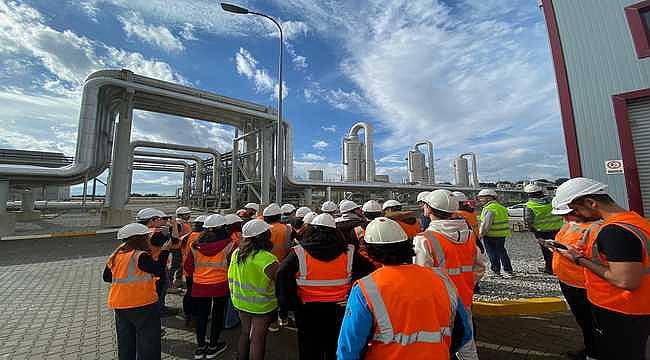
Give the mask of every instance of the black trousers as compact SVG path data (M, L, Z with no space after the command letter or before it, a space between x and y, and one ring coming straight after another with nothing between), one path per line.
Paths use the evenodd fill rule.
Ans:
M115 309L115 315L116 329L118 348L118 356L119 360L136 360L136 354L138 359L146 359L157 360L161 359L161 332L160 309L157 302L152 304L140 307L128 309Z
M169 283L173 286L173 281L178 280L182 278L182 254L181 250L170 250L171 261L171 265L169 269L167 274Z
M196 336L199 347L205 346L207 327L209 318L211 315L210 330L210 346L216 346L218 342L220 334L223 328L225 309L227 297L194 297L192 300L192 305L195 311L196 319Z
M186 279L186 293L184 294L183 301L183 311L186 319L191 319L193 313L192 304L192 298L191 294L192 284L192 276L187 276Z
M597 350L594 337L594 331L592 319L592 307L587 298L586 289L578 288L560 282L560 288L578 324L582 331L585 350L587 355L593 358L598 358L597 354Z
M299 305L296 315L296 324L298 328L298 347L300 360L323 360L336 359L337 344L345 308L336 303L324 302L312 302Z
M650 315L636 316L623 314L598 307L592 304L592 310L595 333L595 338L599 360L645 360L646 347L648 339L650 335Z
M545 264L545 270L550 273L554 272L553 271L552 266L553 252L545 246L540 245L541 250ZM550 240L554 240L556 235L559 230L555 230L551 231L534 231L534 235L537 239Z

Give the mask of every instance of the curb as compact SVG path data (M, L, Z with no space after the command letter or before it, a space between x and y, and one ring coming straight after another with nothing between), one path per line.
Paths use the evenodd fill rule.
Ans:
M0 237L0 241L34 240L43 239L72 237L95 236L101 234L114 233L118 231L118 228L112 228L110 229L102 229L94 231L78 231L58 232L47 234L22 235L10 236L6 236Z
M542 298L519 299L515 300L494 302L480 301L474 301L472 308L473 315L488 316L517 316L536 315L557 312L563 312L567 310L567 306L564 299L559 297L546 297Z

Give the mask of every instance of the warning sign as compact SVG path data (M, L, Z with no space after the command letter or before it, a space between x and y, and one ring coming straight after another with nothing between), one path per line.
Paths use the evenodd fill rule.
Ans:
M621 160L607 160L609 161L605 161L605 166L606 174L610 175L611 174L620 174L624 173L623 161Z

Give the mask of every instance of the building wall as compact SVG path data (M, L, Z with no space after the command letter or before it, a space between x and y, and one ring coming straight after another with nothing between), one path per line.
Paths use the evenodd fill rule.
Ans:
M621 155L617 129L612 102L613 95L644 88L650 88L650 59L638 59L624 12L624 7L640 2L636 0L552 0L554 7L562 45L574 112L575 123L583 175L607 183L611 193L620 204L627 206L627 194L623 175L605 175L604 163L606 160L621 159Z

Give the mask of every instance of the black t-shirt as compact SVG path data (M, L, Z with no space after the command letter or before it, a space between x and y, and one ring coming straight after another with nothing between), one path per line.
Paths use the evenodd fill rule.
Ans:
M643 249L640 240L637 236L621 226L613 225L605 225L600 231L597 237L596 241L598 245L599 252L605 256L608 261L617 262L642 262L643 255L642 253Z

